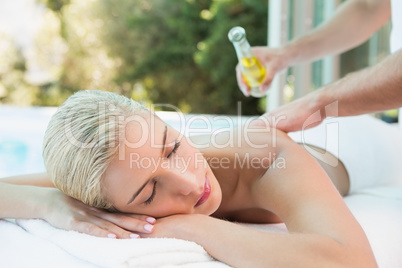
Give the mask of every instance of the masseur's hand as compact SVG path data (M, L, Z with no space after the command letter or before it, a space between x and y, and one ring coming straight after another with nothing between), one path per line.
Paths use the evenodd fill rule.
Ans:
M307 129L319 125L326 117L333 116L338 116L338 110L337 101L331 104L323 105L325 101L322 93L325 91L317 90L305 96L280 107L270 112L264 114L249 124L253 127L259 126L275 128L287 132L297 131Z
M276 74L281 71L288 67L288 58L286 57L286 53L283 49L279 48L259 47L252 47L252 51L257 58L266 69L266 73L263 82L260 87L262 91L266 91L272 82L273 79ZM242 72L241 74L240 63L236 67L236 76L239 88L247 98L250 95L249 88L243 79Z
M79 201L68 196L56 189L52 189L48 188L49 190L44 197L43 217L42 218L57 228L68 230L72 230L100 237L119 238L139 238L138 233L151 233L153 230L153 224L156 222L154 218L142 215L111 213L104 210L91 207Z

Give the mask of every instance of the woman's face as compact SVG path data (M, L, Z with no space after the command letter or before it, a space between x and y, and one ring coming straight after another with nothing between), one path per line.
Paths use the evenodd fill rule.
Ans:
M199 151L188 143L187 139L174 129L167 125L155 115L151 114L135 115L130 122L126 124L125 134L120 143L118 154L108 167L102 183L104 193L113 204L115 208L122 212L141 214L157 217L162 217L177 214L190 214L194 213L209 215L216 211L220 204L222 196L220 186L205 159Z

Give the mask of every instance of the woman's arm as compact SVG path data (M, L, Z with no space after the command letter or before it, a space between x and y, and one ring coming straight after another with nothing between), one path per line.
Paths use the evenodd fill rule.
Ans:
M45 220L57 228L68 230L72 230L100 237L119 238L138 238L137 233L150 233L143 226L155 223L155 219L144 215L140 215L113 213L91 207L66 195L57 189L49 187L54 187L46 174L35 174L33 175L24 175L0 179L0 218L27 219L41 219Z
M0 218L13 218L17 219L22 218L39 218L44 219L45 215L45 198L47 191L44 187L55 187L46 173L39 173L37 174L22 175L3 178L0 178Z
M0 218L43 218L44 214L43 197L47 189L38 187L30 186L12 185L14 184L4 183L0 182Z
M55 187L52 182L47 173L36 173L38 174L33 174L21 175L3 178L0 178L0 182L8 183L12 184L21 185L27 185L43 187Z
M233 267L348 267L377 267L371 252L366 256L366 245L354 247L350 252L351 248L342 244L327 236L318 234L290 232L289 234L282 234L259 231L230 222L199 214L177 215L159 219L153 234L140 236L145 237L169 237L193 241L200 245L213 257Z

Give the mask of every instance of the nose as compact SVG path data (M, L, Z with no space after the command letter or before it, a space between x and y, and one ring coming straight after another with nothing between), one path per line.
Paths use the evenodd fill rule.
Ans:
M179 170L170 170L172 171L169 177L171 177L170 181L171 183L172 190L178 194L186 196L191 194L200 190L200 184L197 180L197 175L192 172L182 172Z

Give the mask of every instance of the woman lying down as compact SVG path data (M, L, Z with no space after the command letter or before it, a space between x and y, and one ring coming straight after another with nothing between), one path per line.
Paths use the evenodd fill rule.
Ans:
M188 138L166 124L153 113L132 100L112 93L97 91L81 91L70 97L58 110L51 120L45 136L43 153L47 174L6 178L0 184L0 218L42 218L57 227L109 238L165 237L190 240L202 245L209 254L221 261L236 267L268 266L275 267L376 267L376 261L364 232L341 198L357 185L374 184L370 177L356 184L353 177L349 177L347 168L350 163L328 164L325 158L329 155L315 149L315 157L311 156L306 149L293 141L285 133L272 129L248 129L244 127L238 131L223 131L216 135ZM289 234L261 232L231 222L256 223L285 223ZM377 145L376 154L383 154L379 150ZM365 162L364 158L353 162ZM402 148L394 144L393 149Z

